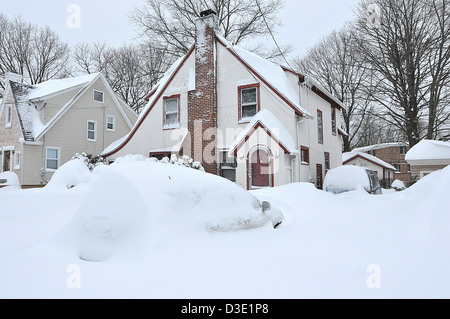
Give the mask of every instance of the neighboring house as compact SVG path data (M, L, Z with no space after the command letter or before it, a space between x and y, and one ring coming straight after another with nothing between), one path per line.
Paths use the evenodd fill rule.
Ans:
M413 147L412 147L406 155L406 160L411 166L413 179L416 180L420 179L433 172L444 168L450 164L450 143L446 142L430 140L423 140Z
M86 152L90 154L100 154L104 148L118 138L128 133L135 123L137 116L133 110L117 98L103 74L99 73L72 78L48 81L35 85L23 84L17 77L13 80L8 79L3 100L0 106L0 172L10 171L16 173L23 187L32 187L45 185L52 176L56 169L69 160L77 153Z
M395 143L386 143L373 145L354 149L353 152L358 152L370 154L395 167L396 170L394 178L406 183L409 183L411 180L411 167L405 159L405 155L410 149L407 143L399 142Z
M310 78L278 65L231 44L216 32L217 19L214 13L204 11L197 23L196 42L189 52L172 66L147 98L149 102L142 112L135 126L129 134L108 147L102 154L112 162L117 158L129 154L141 154L152 157L176 155L188 155L201 162L207 172L225 177L246 189L276 186L299 181L315 181L317 187L321 188L326 170L342 165L342 134L346 134L340 127L341 112L344 105Z
M348 152L342 154L343 165L354 165L366 168L373 171L377 172L380 183L383 188L390 188L392 183L395 179L396 168L382 160L372 155L366 153L358 152Z

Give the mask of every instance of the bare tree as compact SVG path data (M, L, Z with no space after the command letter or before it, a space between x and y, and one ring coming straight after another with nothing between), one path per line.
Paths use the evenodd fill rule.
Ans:
M170 54L174 56L181 56L188 51L195 38L195 20L200 16L200 12L207 9L213 9L217 14L219 27L222 35L234 44L239 44L248 39L254 39L261 36L265 37L279 25L277 14L283 5L283 0L260 0L255 4L255 0L205 0L201 1L183 0L146 0L144 6L135 9L130 18L141 29L141 36L145 36L153 47L166 50Z
M439 130L449 119L449 113L445 109L444 102L448 93L449 77L450 42L449 5L446 0L362 0L359 6L356 26L359 35L358 40L358 48L374 77L372 84L372 89L367 91L372 100L383 106L385 111L378 115L383 116L386 121L403 131L410 145L414 145L424 137L433 138L437 137ZM428 117L428 126L423 124Z
M115 48L108 47L105 43L95 43L91 45L84 43L80 43L74 48L73 59L79 72L92 73L102 72L106 77L112 88L118 95L122 99L136 111L139 112L146 103L145 98L152 88L162 76L164 72L172 61L164 58L164 52L145 45L132 45Z
M8 72L16 73L24 76L30 84L36 84L59 76L67 71L69 56L69 49L67 43L61 41L56 33L51 30L47 27L40 28L24 21L20 16L10 20L5 15L0 15L0 76L3 82L4 75ZM1 89L5 89L5 83L0 82Z
M368 70L364 66L364 61L355 48L355 37L352 31L351 25L346 25L339 31L334 31L315 46L309 49L305 57L294 59L294 65L301 72L314 77L322 85L347 106L347 110L343 110L343 117L345 128L349 135L348 137L344 137L344 150L349 151L360 142L360 132L365 122L367 125L368 110L371 103L366 94L363 93L363 89L370 81L371 76Z

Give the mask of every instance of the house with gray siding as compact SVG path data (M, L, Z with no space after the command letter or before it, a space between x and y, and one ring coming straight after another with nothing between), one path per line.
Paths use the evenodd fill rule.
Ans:
M130 131L137 119L137 115L128 105L118 98L102 73L97 73L77 77L48 81L35 85L28 85L23 83L19 76L8 76L6 83L6 87L3 100L0 105L0 172L10 171L16 173L23 188L30 187L45 186L57 169L72 158L77 153L100 154L105 147Z

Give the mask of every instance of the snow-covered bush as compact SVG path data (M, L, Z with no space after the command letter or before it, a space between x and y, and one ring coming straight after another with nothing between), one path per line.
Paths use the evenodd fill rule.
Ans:
M79 153L75 154L75 156L71 159L73 160L80 159L78 160L83 160L84 162L91 172L93 171L96 166L105 164L104 163L104 159L99 155L88 154L85 152L84 152L80 154Z
M402 191L406 189L406 188L405 184L401 181L400 180L396 180L392 183L391 188L397 191Z
M201 163L197 161L194 161L193 159L186 155L179 158L174 154L172 154L171 158L165 157L161 160L158 162L165 163L169 163L175 165L187 167L195 169L200 171L204 171L204 169Z

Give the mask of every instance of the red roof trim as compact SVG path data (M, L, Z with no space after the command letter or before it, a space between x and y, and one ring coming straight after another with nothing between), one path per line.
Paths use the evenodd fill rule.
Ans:
M272 134L267 127L266 127L259 121L257 121L253 127L246 136L243 141L242 141L232 150L235 155L236 155L238 150L249 140L251 136L258 128L262 128L268 135L270 137L283 149L286 154L290 154L289 150L279 141L277 137Z
M356 155L347 160L343 162L343 166L344 165L358 157L362 159L372 163L383 168L389 170L394 171L396 171L392 169L384 166L371 160L361 156L362 155L357 154Z
M218 38L217 37L217 41L223 46L240 62L248 69L253 73L254 73L256 77L273 91L287 104L295 111L295 113L303 117L304 117L304 114L300 111L286 98L275 88L270 84L261 76L248 64L237 54L230 48L226 45Z
M152 89L152 91L143 99L148 102L153 95L157 90L159 86L156 86L156 87Z
M122 149L131 139L133 137L144 121L155 105L158 100L163 96L164 92L175 76L184 64L194 51L195 47L193 46L186 56L183 59L180 64L177 68L173 73L153 103L148 109L145 113L140 119L138 123L133 128L126 140L121 143L116 149L108 153L103 155L104 158L110 157Z

